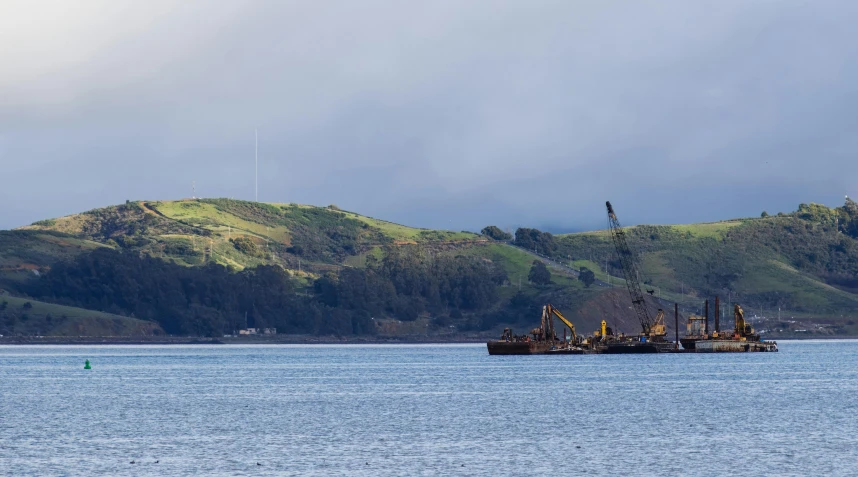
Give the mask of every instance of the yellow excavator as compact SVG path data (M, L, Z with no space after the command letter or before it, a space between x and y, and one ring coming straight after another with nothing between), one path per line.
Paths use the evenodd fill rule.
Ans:
M664 321L665 313L663 309L659 309L653 323L650 329L651 330L650 335L655 336L663 337L667 334L665 325Z
M750 324L745 321L743 310L739 304L734 305L735 331L737 337L742 340L759 340L759 335L756 335L754 330Z
M574 325L561 314L559 310L552 305L549 304L544 307L544 315L549 318L553 315L560 319L566 326L570 329L572 337L572 342L577 343L578 341L578 337Z

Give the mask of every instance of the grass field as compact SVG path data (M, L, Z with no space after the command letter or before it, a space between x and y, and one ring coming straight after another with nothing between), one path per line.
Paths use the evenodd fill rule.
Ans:
M33 300L5 295L0 295L0 327L5 335L82 336L141 336L164 335L163 331L157 323L95 311L41 302Z
M811 311L818 314L836 313L840 310L858 310L858 296L838 289L803 274L794 268L782 262L771 260L765 265L756 267L747 274L739 283L740 289L753 290L755 294L778 294L784 297L784 309L795 303L800 303L802 308L807 312Z
M717 238L723 237L725 233L734 227L741 225L743 221L729 221L680 225L674 225L660 226L674 231L679 232L690 238L702 238L706 237ZM565 234L557 234L558 238L578 236L589 236L602 238L607 241L611 240L610 230L605 229L591 231L579 232ZM624 227L624 229L627 233L632 232L639 228L638 226Z
M397 241L416 241L422 229L409 227L398 224L364 216L351 212L343 212L348 217L358 220L371 226L381 231L386 236Z
M734 227L741 225L742 221L723 221L725 222L704 223L684 225L671 225L669 227L677 231L687 233L696 238L710 237L713 238L719 238L723 237L725 233Z
M457 241L474 240L482 237L478 234L467 232L460 232L415 228L360 215L352 212L344 212L347 216L365 223L379 230L386 236L396 241L434 242L435 241Z
M170 218L213 231L218 235L227 236L247 234L276 241L285 245L289 245L289 231L286 226L278 224L263 224L247 220L219 209L215 204L192 200L148 203L151 208Z

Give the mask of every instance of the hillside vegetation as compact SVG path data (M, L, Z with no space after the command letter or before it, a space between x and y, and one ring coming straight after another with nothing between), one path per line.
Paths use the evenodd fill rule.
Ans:
M858 215L858 206L850 200L843 207L832 209L816 204L801 204L795 213L707 224L664 226L642 225L625 229L628 239L639 255L645 287L681 301L714 296L730 297L757 314L779 308L793 314L823 316L853 316L858 308L858 230L855 226ZM610 274L621 276L620 266L608 230L555 236L555 247L547 254L562 260L585 260L598 267L603 277L606 269Z
M337 209L293 204L269 204L223 199L203 199L157 202L139 201L44 221L13 231L0 231L0 289L14 296L141 319L168 334L214 336L248 326L273 326L286 333L341 335L453 334L464 331L496 333L505 326L530 329L544 303L554 303L584 330L595 329L603 318L626 332L634 332L636 321L630 307L609 231L557 235L522 227L512 236L490 225L481 234L413 228ZM684 313L700 311L703 299L721 295L726 315L730 303L740 302L759 327L788 332L808 328L802 320L811 320L820 333L848 334L858 331L854 318L858 303L858 205L851 201L839 208L804 203L793 213L704 224L660 226L644 225L626 228L630 244L639 254L643 282L653 310L680 302ZM550 262L548 271L533 264L537 255L573 267L574 271ZM59 329L16 325L16 332L35 333Z
M0 286L18 295L150 320L171 334L215 336L245 327L277 327L281 332L337 335L368 334L398 327L390 323L419 322L423 333L455 325L464 330L492 329L509 296L508 265L525 277L531 260L517 250L493 243L478 234L413 228L342 211L333 206L321 208L294 204L264 204L223 199L160 202L133 202L66 217L42 221L15 231L0 233L7 243L1 254L10 274L0 277ZM505 252L492 258L473 250L490 247Z
M294 204L271 204L225 199L196 199L190 200L148 202L142 201L98 209L66 217L37 222L21 231L60 232L78 239L118 249L143 253L187 265L198 265L211 261L237 269L264 264L277 264L290 269L305 269L315 272L330 270L332 265L341 264L347 257L366 253L377 247L400 243L421 244L465 242L482 239L478 234L412 228L340 210L334 206L317 207Z
M78 336L82 335L102 337L121 336L157 336L166 334L157 323L90 310L4 295L0 295L0 336Z

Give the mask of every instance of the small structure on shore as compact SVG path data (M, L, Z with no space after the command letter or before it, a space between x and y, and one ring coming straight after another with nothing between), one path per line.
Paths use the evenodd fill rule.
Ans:
M246 328L248 329L239 330L238 333L240 335L277 335L276 328Z

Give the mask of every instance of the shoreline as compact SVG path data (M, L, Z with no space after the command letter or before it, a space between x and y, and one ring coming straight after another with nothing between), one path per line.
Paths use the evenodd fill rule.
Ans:
M345 344L361 345L366 344L482 344L497 338L492 335L475 335L454 337L409 336L393 337L358 337L344 338L332 336L290 335L209 338L203 337L156 336L148 337L122 337L118 336L102 337L86 337L32 336L0 337L0 345L112 345L275 345L284 344L318 344L322 345ZM797 341L816 340L858 340L858 336L781 336L767 338L766 341L789 340Z
M287 335L268 337L244 337L240 338L230 337L215 338L197 337L44 337L0 337L0 346L5 345L267 345L290 344L401 344L472 344L483 343L494 338L487 336L465 336L457 338L411 336L395 337L373 337L341 338L330 336Z

